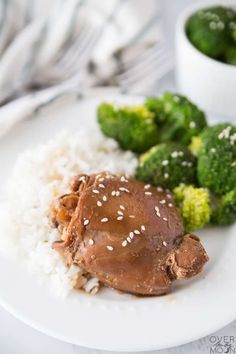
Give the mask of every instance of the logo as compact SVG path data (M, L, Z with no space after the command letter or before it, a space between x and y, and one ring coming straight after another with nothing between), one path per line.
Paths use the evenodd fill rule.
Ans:
M223 353L232 354L236 354L236 338L233 336L216 336L212 335L214 336L210 336L209 340L210 342L210 354L225 354Z

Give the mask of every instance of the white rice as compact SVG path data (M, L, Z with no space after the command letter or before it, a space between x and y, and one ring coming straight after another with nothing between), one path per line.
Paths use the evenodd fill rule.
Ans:
M13 246L15 251L14 253L18 260L26 266L29 271L43 281L49 279L50 287L57 296L65 296L72 290L75 278L83 274L79 268L74 266L68 269L60 255L50 247L57 236L57 230L51 228L49 218L51 202L58 196L68 192L68 184L72 176L81 173L91 173L105 170L114 173L126 173L132 176L138 161L133 153L121 151L116 142L103 136L97 129L86 128L76 133L63 132L47 143L22 153L16 163L8 188L8 217L4 216L8 223L7 241L0 244L9 254L13 254ZM83 286L85 291L94 293L98 285L97 279L92 278Z

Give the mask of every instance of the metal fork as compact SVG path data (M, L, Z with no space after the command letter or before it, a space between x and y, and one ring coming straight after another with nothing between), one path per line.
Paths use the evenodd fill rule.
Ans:
M126 62L123 63L123 68L122 72L118 77L118 81L123 91L123 92L144 93L148 87L152 87L157 82L162 79L165 75L173 69L174 64L172 56L170 52L162 42L158 41L155 45L145 50L145 51L141 56L130 59Z
M78 69L81 73L86 65L87 65L90 58L93 50L97 42L101 37L103 33L107 26L114 17L122 7L126 0L117 0L111 12L107 17L103 24L99 28L95 27L90 24L86 23L84 25L79 36L62 56L58 59L53 69L57 72L63 72L63 80L68 80L73 77L77 79L82 75L78 74Z

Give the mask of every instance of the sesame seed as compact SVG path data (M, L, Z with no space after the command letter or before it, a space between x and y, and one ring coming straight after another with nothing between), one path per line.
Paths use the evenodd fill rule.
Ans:
M85 180L85 176L81 176L79 179L79 181L80 181L84 182Z
M103 182L104 180L104 178L102 177L98 179L100 180L98 181Z
M101 207L102 206L102 202L101 201L97 201L97 206Z
M233 127L229 126L224 129L222 131L218 136L218 137L220 140L224 138L227 139L228 139L230 135L230 131L232 128Z
M119 221L123 220L123 216L118 216L117 219Z
M165 217L163 217L164 222L165 221L167 221L169 220Z
M124 177L126 176L121 176L120 181L123 182L128 182L128 180Z
M181 164L183 166L187 166L188 162L186 161L182 161Z
M133 215L129 215L130 218L135 218L135 216Z
M167 246L167 242L163 241L163 244L166 248Z
M160 204L165 204L166 202L166 200L164 199L160 201Z
M111 194L113 196L117 195L116 194L116 191L112 191Z
M156 206L155 208L156 214L159 218L160 216L160 211L158 207Z
M102 218L101 221L103 223L108 222L108 218L104 217L106 218Z
M152 186L150 184L146 184L144 187L144 189L148 189Z
M127 189L123 187L120 187L119 190L125 192L129 193L130 191Z
M118 191L117 190L115 195L117 196L120 196L120 192Z
M85 219L83 224L85 225L83 226L87 226L89 224L89 220L87 219Z
M100 188L105 188L105 185L101 183L99 185Z
M130 244L131 242L131 238L129 237L127 237L127 240Z
M225 27L225 24L221 21L220 20L217 24L217 30L218 28L221 32Z
M141 225L141 230L143 231L147 230L146 229L144 225Z
M180 98L179 97L175 95L174 97L173 95L173 100L175 103L179 103L180 102Z
M190 128L195 128L196 127L196 123L193 121L191 121L189 125Z
M211 30L216 30L217 26L216 22L212 21L211 21L209 25L209 26Z
M127 240L125 240L122 242L122 246L125 247L126 247L128 243Z
M188 167L192 167L192 162L188 162L187 166L188 164Z
M134 237L134 233L132 232L130 232L129 235L129 237L133 238Z
M95 189L94 188L93 193L98 194L99 194L99 191Z
M175 158L178 157L178 153L179 152L175 151L173 153L172 151L171 157Z
M120 205L120 209L125 210L125 207L122 205Z
M107 201L107 197L105 196L104 195L102 199L104 200L102 201Z
M152 192L145 191L145 195L152 195Z
M89 239L88 242L89 245L94 245L94 240L93 239Z
M169 207L173 207L173 204L171 203L168 204Z
M140 233L140 231L138 230L134 230L134 234L135 234L139 235Z
M107 248L109 251L113 251L114 248L112 246L108 245Z
M178 154L179 156L183 157L184 155L183 151L179 151Z
M157 186L157 191L162 192L163 190L163 188L159 186L158 188Z
M212 13L212 19L216 21L220 21L218 20L220 19L218 15Z
M168 160L164 160L163 162L162 160L162 165L165 166L166 166L170 163L169 162Z
M172 195L171 194L167 194L166 196L168 199L172 199Z
M120 215L123 215L123 212L119 210L116 212Z
M216 150L215 148L211 148L210 152L211 151L213 154L214 152L215 154Z
M168 173L164 173L164 178L167 179L169 178L169 174Z

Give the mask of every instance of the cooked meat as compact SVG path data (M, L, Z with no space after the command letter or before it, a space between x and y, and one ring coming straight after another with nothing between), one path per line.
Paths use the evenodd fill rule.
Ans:
M207 255L198 238L193 235L184 235L184 228L178 212L174 205L171 194L160 189L123 176L117 176L104 172L90 176L80 175L73 179L71 186L71 194L61 197L54 207L52 219L55 227L59 227L62 239L54 243L53 247L63 255L68 264L76 264L97 278L103 283L116 289L130 293L146 295L161 295L170 291L172 281L176 279L187 279L199 273L208 259Z

